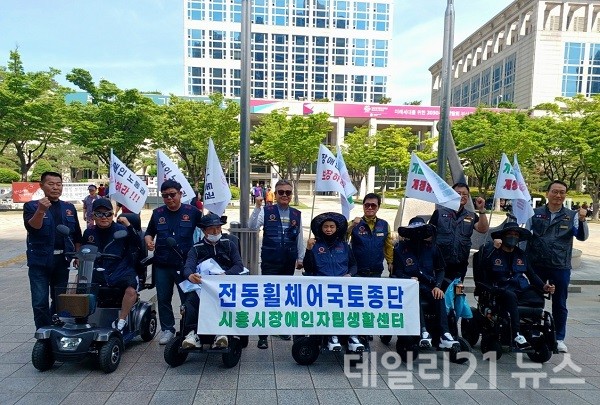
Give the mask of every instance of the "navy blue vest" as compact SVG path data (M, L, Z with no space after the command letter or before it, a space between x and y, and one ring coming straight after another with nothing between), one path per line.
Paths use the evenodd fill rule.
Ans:
M484 271L490 272L485 276L494 284L500 287L506 286L521 289L526 289L530 284L525 275L527 271L526 256L524 252L516 247L512 253L512 259L510 261L511 255L501 249L494 249L489 256L484 258Z
M388 236L389 225L384 219L376 218L373 232L363 218L360 223L354 226L351 233L351 246L357 262L358 274L362 272L377 272L381 273L383 270L384 250L385 242Z
M28 227L27 242L27 266L54 267L54 263L53 256L57 224L55 224L51 213L47 210L43 219L42 227L38 230ZM59 200L62 219L62 223L69 227L73 240L78 240L78 237L74 237L74 233L77 232L76 210L73 204ZM25 203L24 212L36 212L39 203L37 200ZM66 246L66 250L70 251L73 250L73 246Z
M340 240L331 247L322 241L317 241L311 250L315 260L315 276L343 276L349 272L349 255L350 249L349 245Z
M154 262L159 265L177 268L182 267L189 251L193 245L193 235L197 220L197 216L202 214L195 208L188 204L182 204L176 215L176 223L169 223L173 220L166 206L162 206L154 209L151 220L156 226L156 243L154 255ZM177 248L183 257L183 262L170 246L168 247L166 239L173 236L177 243Z
M436 280L434 255L439 254L439 251L435 245L428 243L421 244L417 252L417 247L412 246L406 241L401 241L394 249L394 274L402 278L408 278L417 277L420 283L420 287L426 287L430 289L436 286Z
M438 214L437 223L433 223L437 229L437 233L436 242L441 251L445 261L447 264L466 263L469 257L471 245L471 237L473 233L474 227L478 218L476 214L464 208L459 212L446 208L438 208Z
M271 263L278 264L286 262L292 259L296 259L298 255L297 238L301 237L302 231L300 227L301 212L289 206L289 227L283 231L278 208L277 205L264 206L263 243L262 241L261 257L262 263Z
M551 220L551 214L546 205L545 206L534 209L534 215L531 220L531 231L533 235L532 239L528 242L527 251L528 258L535 267L562 269L571 269L571 263L573 240L573 225L577 212L563 207L555 216L554 220Z

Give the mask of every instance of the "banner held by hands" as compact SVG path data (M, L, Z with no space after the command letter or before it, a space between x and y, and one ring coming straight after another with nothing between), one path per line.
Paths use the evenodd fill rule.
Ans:
M140 179L137 175L126 166L111 152L110 170L109 173L110 178L109 182L110 198L123 205L133 212L139 214L144 205L148 195L148 189L146 183Z
M408 175L405 196L408 197L430 202L455 210L460 207L460 195L454 190L425 163L419 158L416 154L412 153Z
M232 197L230 188L217 155L212 138L209 141L205 179L204 193L203 198L204 208L217 215L222 216Z

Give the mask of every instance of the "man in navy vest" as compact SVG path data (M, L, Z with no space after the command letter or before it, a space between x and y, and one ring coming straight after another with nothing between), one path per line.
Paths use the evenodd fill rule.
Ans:
M82 240L81 230L74 204L59 200L63 190L62 177L58 172L45 172L41 175L40 188L44 193L44 197L36 201L31 201L24 204L23 211L24 224L27 231L27 261L31 292L32 306L36 328L52 325L52 316L55 312L55 288L66 285L69 277L69 260L65 255L65 251L70 252L78 248ZM75 245L65 241L64 237L57 233L57 227L61 223L69 228L71 237ZM51 299L50 306L48 299L49 291Z
M445 278L452 280L459 278L463 280L466 275L471 246L471 238L474 229L480 233L486 233L489 228L488 218L485 214L485 201L482 197L478 197L474 203L476 209L481 217L465 208L470 196L470 191L468 185L464 183L455 183L452 188L461 196L459 209L456 211L452 209L443 207L436 209L433 213L429 223L437 227L437 238L436 242L442 253L446 265L445 274Z
M275 186L275 192L276 204L262 207L263 197L256 197L256 205L249 221L249 228L257 230L263 227L263 236L261 252L261 274L266 275L294 275L295 268L301 268L305 252L300 211L289 206L293 192L292 184L286 180L279 180ZM258 347L262 349L268 349L267 336L261 335L258 342ZM281 336L284 340L290 340L291 336Z
M564 182L555 180L547 187L547 204L534 210L534 215L525 226L532 231L532 237L526 249L529 260L538 276L543 280L555 285L555 292L552 296L552 313L556 327L557 351L562 352L567 352L567 347L564 341L566 333L566 324L568 311L566 304L571 272L571 263L573 244L573 237L583 242L589 237L589 231L586 221L587 210L582 208L577 211L571 210L563 206L567 191L567 186Z
M370 193L363 198L363 217L357 217L349 223L348 230L350 237L350 241L357 263L358 272L356 276L363 277L381 277L384 268L383 263L384 259L387 261L389 273L393 274L393 244L388 222L376 216L381 203L381 198L378 194Z
M181 203L182 194L181 189L181 184L173 180L165 180L161 186L161 195L166 205L154 209L145 234L145 239L148 251L154 251L154 260L158 309L162 333L158 343L164 345L174 336L175 328L175 321L172 306L173 285L176 283L181 303L185 302L185 295L178 285L183 280L182 271L188 253L193 244L193 237L195 228L200 225L202 214L196 207ZM169 247L166 240L172 236L178 244L174 247Z

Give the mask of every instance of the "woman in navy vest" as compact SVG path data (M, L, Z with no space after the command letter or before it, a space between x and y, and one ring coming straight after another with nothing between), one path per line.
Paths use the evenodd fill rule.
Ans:
M351 277L357 273L357 265L351 247L345 242L347 227L346 217L338 213L328 212L316 216L311 222L311 229L315 237L308 240L304 261L305 274L316 276L339 277ZM352 351L364 351L364 346L355 334L348 338L348 348ZM330 336L328 342L328 349L334 351L341 351L341 346L337 336Z

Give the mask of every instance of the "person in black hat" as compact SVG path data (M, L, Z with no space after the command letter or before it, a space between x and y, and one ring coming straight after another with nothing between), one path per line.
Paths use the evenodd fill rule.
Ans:
M445 264L440 250L435 243L436 227L430 224L426 224L422 217L414 217L409 222L409 226L397 228L399 235L403 238L394 249L393 272L392 277L408 279L414 279L419 281L419 296L421 305L426 302L433 307L439 320L441 334L439 347L447 349L458 343L449 332L448 319L442 286L444 275ZM420 313L421 333L420 346L426 348L432 346L432 339L426 327L424 314L421 307Z
M200 284L203 276L198 272L199 265L206 260L213 259L223 271L219 274L237 275L243 272L244 268L237 244L230 239L222 237L222 226L225 222L224 218L210 212L199 221L204 237L189 250L184 268L184 277L193 283ZM185 308L185 323L181 332L186 336L182 344L183 348L201 347L201 342L196 330L200 300L195 290L187 293L184 304ZM223 335L219 335L215 337L213 348L223 348L228 346L228 337Z
M532 234L529 230L520 227L514 222L506 222L501 229L491 233L492 239L499 239L503 242L500 247L496 248L493 241L488 242L480 248L478 264L485 283L492 287L494 293L498 295L501 305L510 315L511 326L514 337L514 343L517 348L522 349L530 346L529 342L520 334L520 321L518 309L518 303L538 303L543 306L543 299L540 295L540 290L549 293L554 293L554 286L543 282L531 267L523 250L518 247L518 243L530 239Z
M344 215L332 212L327 212L316 216L311 222L311 230L315 237L308 240L303 262L306 275L334 277L351 277L357 273L357 264L351 248L345 239L348 224ZM364 346L356 335L348 336L348 350L356 352L364 351ZM330 336L328 342L328 349L332 351L341 351L341 346L337 336Z
M98 198L92 204L92 216L95 222L95 226L84 231L83 236L83 243L97 246L100 252L122 258L108 257L97 258L93 267L105 269L101 271L93 271L93 282L99 284L118 288L123 290L123 298L118 319L113 324L113 328L123 331L127 324L127 318L130 311L137 299L137 293L138 281L135 270L135 261L141 246L141 239L135 228L131 225L126 217L120 217L117 223L113 222L114 213L111 201L105 198ZM127 230L127 238L115 239L113 234L120 230Z

